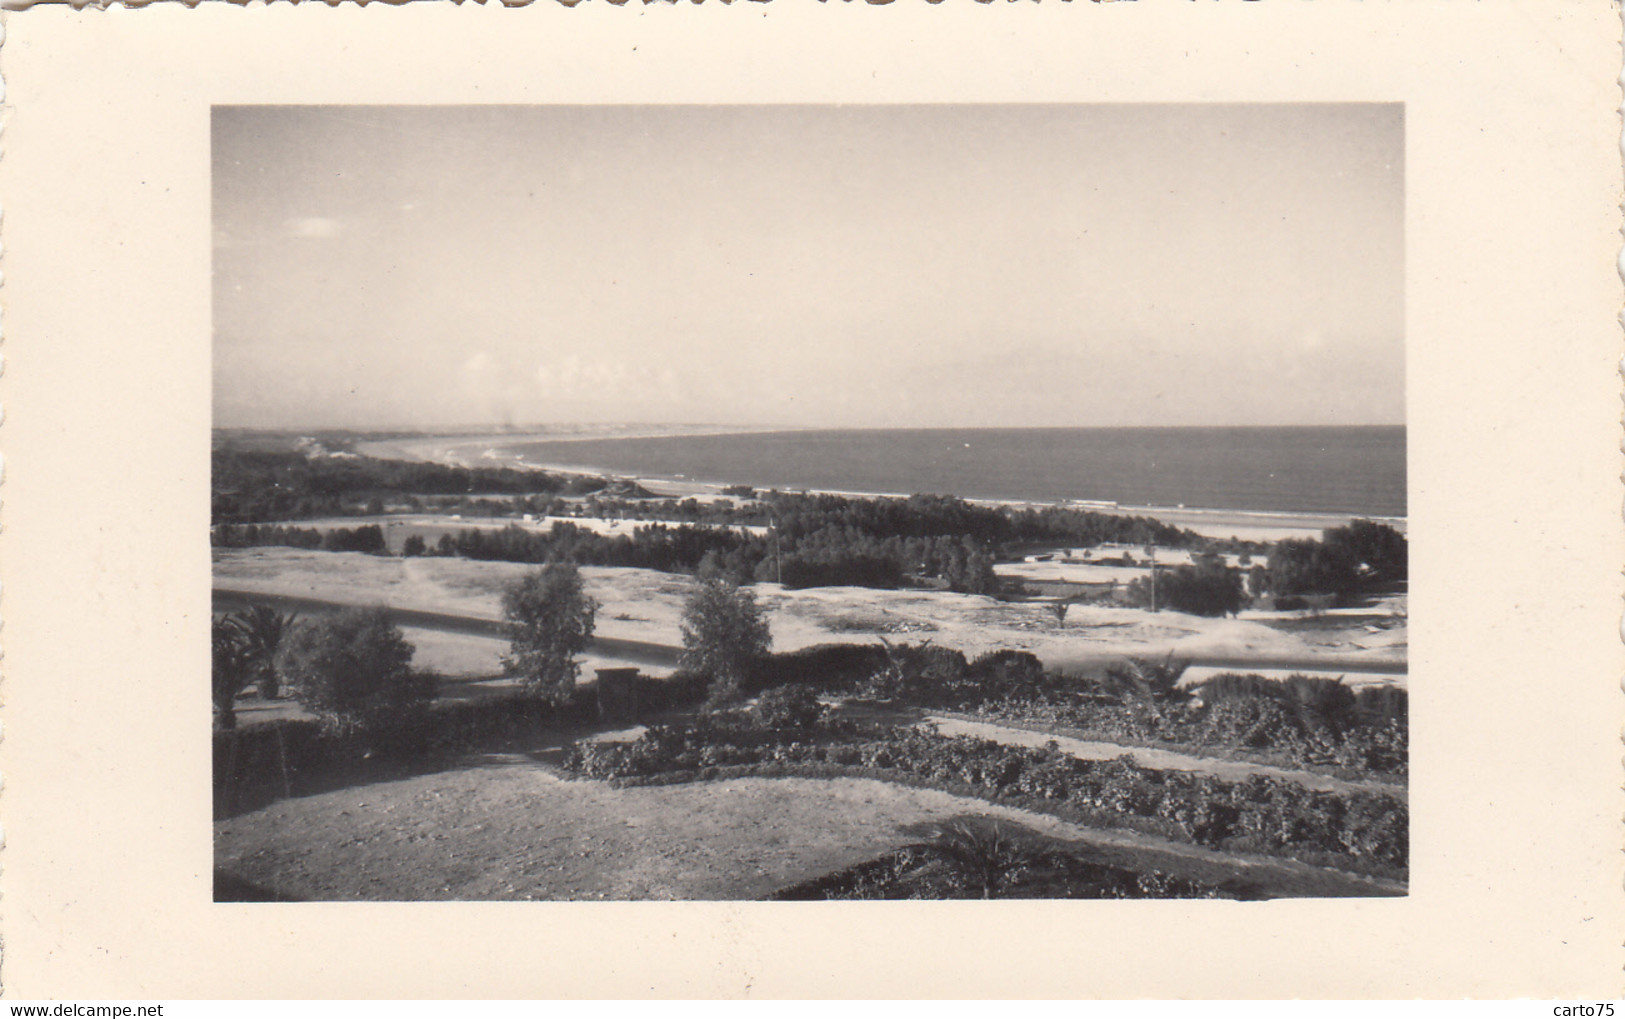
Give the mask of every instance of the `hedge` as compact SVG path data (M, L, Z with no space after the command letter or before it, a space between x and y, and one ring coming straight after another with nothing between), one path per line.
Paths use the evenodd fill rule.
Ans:
M913 729L887 729L878 734L828 728L818 740L721 722L687 727L655 726L633 743L577 743L568 748L564 767L581 776L600 779L699 778L704 770L778 764L788 774L828 767L859 769L885 777L910 776L936 786L964 786L988 798L1017 794L1042 804L1067 806L1069 812L1090 822L1119 825L1208 847L1252 850L1285 855L1330 855L1362 869L1403 872L1408 860L1408 809L1401 799L1380 793L1318 793L1294 783L1257 775L1243 782L1225 782L1206 775L1143 768L1126 758L1103 762L1077 760L1052 747L1038 751L965 736L949 737Z
M1170 875L1158 870L1141 871L1085 860L1073 854L1052 851L1028 854L1016 876L996 897L1006 899L1038 898L1107 899L1200 899L1258 897L1248 889L1222 887ZM792 885L765 897L770 901L871 900L975 898L975 890L957 886L954 880L930 873L933 856L928 846L909 846L848 868Z

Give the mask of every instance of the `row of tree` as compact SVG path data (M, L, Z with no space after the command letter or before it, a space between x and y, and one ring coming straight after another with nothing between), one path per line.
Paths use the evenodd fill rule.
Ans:
M214 523L283 521L342 514L357 506L382 510L384 502L425 495L515 494L528 495L582 494L603 489L607 483L602 479L505 468L466 468L430 463L286 452L250 451L216 448L211 455L212 519Z
M1390 589L1408 579L1408 550L1406 537L1393 527L1361 518L1346 526L1324 530L1321 539L1283 539L1270 548L1267 565L1254 564L1245 571L1227 565L1217 552L1195 554L1191 564L1153 570L1152 575L1132 580L1125 592L1127 603L1140 607L1175 610L1205 616L1235 615L1253 599L1272 596L1279 601L1314 595L1343 599L1373 591ZM1064 607L1058 610L1058 617L1064 618Z
M211 546L221 548L240 548L274 546L337 551L352 551L373 554L387 554L388 550L382 529L379 525L365 525L355 528L335 528L325 531L281 525L237 525L225 524L211 528Z
M212 694L217 728L235 728L235 701L251 685L267 700L288 694L315 714L329 731L352 732L387 726L424 707L436 696L435 678L412 670L413 648L384 608L346 610L303 621L262 604L212 620ZM587 593L576 565L555 562L520 578L505 589L501 606L511 634L503 665L527 693L552 703L567 703L575 697L580 665L578 657L591 644L599 603ZM708 703L720 707L739 701L744 680L770 649L771 637L764 613L752 594L717 574L698 578L682 612L683 668L711 678Z
M880 539L953 536L991 547L1017 542L1058 542L1087 546L1111 541L1187 548L1201 538L1153 519L1058 507L1020 509L973 504L957 497L919 494L905 498L851 497L830 494L765 492L737 486L729 490L733 498L702 502L694 498L657 500L635 485L610 479L503 468L472 468L361 457L215 449L212 464L213 518L214 523L266 523L340 514L363 508L382 513L387 505L455 507L482 516L557 514L569 508L562 495L586 496L578 508L590 516L710 524L775 526L783 536L799 537L836 527Z
M972 539L949 536L880 538L856 528L830 525L819 530L792 535L733 530L726 527L652 524L636 528L631 535L606 536L566 521L557 521L546 533L513 526L501 529L469 529L455 535L443 535L434 552L473 559L541 563L557 560L589 565L630 567L672 572L720 574L736 584L779 581L792 588L840 585L890 589L918 579L936 579L951 590L989 595L998 589L993 550ZM427 553L427 543L406 550L410 553Z
M390 724L405 714L426 707L436 694L436 678L411 670L414 649L383 608L350 610L303 621L262 604L237 613L214 617L212 629L212 694L216 727L226 729L236 728L235 701L252 684L265 700L290 695L314 713L330 731L356 731Z
M1364 591L1391 587L1408 580L1408 543L1404 535L1392 526L1362 519L1345 526L1325 530L1321 539L1286 539L1276 543L1270 550L1267 568L1255 567L1249 573L1249 585L1253 595L1298 596L1326 593L1344 597Z
M631 535L609 536L560 520L546 533L515 526L444 534L432 549L420 535L409 536L403 551L408 556L433 554L485 560L537 563L560 561L724 576L737 585L777 580L792 588L845 585L887 589L932 577L953 591L992 595L1000 590L993 550L970 539L947 536L878 538L852 525L788 535L764 534L721 527L653 524L635 529ZM1322 539L1285 539L1271 547L1268 565L1254 565L1244 574L1211 551L1197 554L1190 565L1162 569L1128 584L1125 600L1136 606L1213 616L1237 613L1251 597L1347 596L1393 586L1409 577L1406 537L1388 525L1358 519L1349 525L1324 531ZM376 525L322 532L285 525L218 525L211 534L216 547L279 546L386 554L383 530Z
M1041 543L1091 546L1106 543L1157 544L1166 547L1191 547L1203 543L1202 537L1151 518L1109 514L1058 506L1027 508L973 504L957 497L920 494L904 497L852 497L832 494L765 492L736 488L732 492L753 491L751 501L681 499L631 499L595 496L582 503L582 511L600 517L727 525L774 526L783 536L799 537L836 527L881 539L949 536L970 539L985 547L995 548L1011 544Z

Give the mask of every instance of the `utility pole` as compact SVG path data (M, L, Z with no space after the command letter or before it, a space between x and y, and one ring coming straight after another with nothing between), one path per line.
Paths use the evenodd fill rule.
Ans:
M1158 612L1156 546L1150 543L1145 550L1150 558L1151 580L1151 611L1154 613Z
M770 530L773 539L775 566L776 581L782 588L782 563L780 555L780 546L776 520L776 515L771 506L767 507L770 520Z

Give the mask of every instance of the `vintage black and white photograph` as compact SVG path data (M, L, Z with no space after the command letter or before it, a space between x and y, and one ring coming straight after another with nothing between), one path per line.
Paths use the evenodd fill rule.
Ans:
M1409 858L1404 104L1382 103L897 105L214 106L211 118L213 392L210 490L215 901L1269 899L1406 895Z

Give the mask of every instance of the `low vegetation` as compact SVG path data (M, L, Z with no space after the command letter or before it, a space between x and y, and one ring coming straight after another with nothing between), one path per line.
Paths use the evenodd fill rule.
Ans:
M877 645L824 645L764 660L744 690L748 694L784 684L802 684L822 695L853 696L938 711L958 712L1083 738L1137 745L1159 745L1196 754L1238 756L1286 767L1318 767L1397 777L1406 774L1408 755L1408 700L1404 689L1384 686L1355 690L1335 678L1294 676L1281 681L1252 675L1220 675L1194 688L1181 683L1186 663L1175 659L1130 659L1112 666L1098 679L1049 674L1031 653L1003 650L968 661L960 651L930 644Z
M965 736L949 737L917 729L869 728L831 721L812 733L767 728L737 716L712 716L689 725L653 727L632 743L576 743L568 751L564 767L583 777L630 782L689 781L745 775L858 776L910 782L1020 805L1095 826L1122 827L1169 839L1218 849L1272 853L1376 873L1397 874L1406 868L1408 814L1404 801L1381 793L1318 793L1293 782L1257 775L1243 782L1228 782L1205 775L1143 768L1126 757L1104 762L1078 760L1053 747L1033 750Z
M321 773L386 764L420 767L504 742L600 729L595 704L576 683L597 614L576 564L624 566L695 575L682 615L683 669L668 680L636 679L639 711L666 718L629 743L579 742L567 747L563 767L576 776L644 786L742 776L864 777L932 788L1223 852L1269 854L1381 877L1403 876L1408 862L1408 810L1402 797L1333 782L1334 793L1266 775L1233 782L1203 773L1150 769L1127 757L1102 762L966 736L945 736L918 722L922 712L958 713L1067 736L1388 779L1406 774L1408 722L1404 690L1355 690L1336 680L1225 675L1191 686L1176 659L1130 660L1091 680L1050 674L1032 654L1005 650L970 660L957 650L926 644L833 645L773 656L767 622L749 584L923 586L977 594L1002 593L994 562L1035 546L1154 545L1195 551L1191 564L1160 568L1113 593L1130 604L1210 616L1238 613L1254 596L1278 607L1394 589L1408 577L1405 536L1370 520L1270 547L1268 565L1228 566L1209 541L1151 520L1062 508L987 507L952 498L864 499L732 489L729 500L657 500L602 479L566 479L537 472L405 464L332 454L216 451L214 543L224 547L265 545L389 554L378 524L316 531L286 521L432 505L476 507L481 515L581 513L650 522L615 537L575 525L463 529L432 544L414 533L404 553L532 563L539 567L506 590L501 604L512 635L504 666L521 684L516 694L470 703L436 703L436 678L412 670L412 648L383 610L357 610L301 621L260 606L215 621L212 634L217 783L230 813L241 789L279 777L284 795ZM991 821L942 826L930 838L782 893L784 898L1214 897L1238 890L1104 864ZM264 697L293 696L317 718L236 729L234 702L251 686ZM1052 605L1057 627L1066 621L1066 602Z
M357 512L382 512L384 503L419 495L528 494L599 490L606 485L601 479L578 480L540 472L498 468L463 468L430 463L377 459L347 454L334 455L324 452L268 451L216 448L212 453L212 518L215 523L244 523L295 520Z
M852 867L783 889L769 898L779 901L838 900L1074 898L1078 899L1215 898L1251 897L1252 890L1232 883L1222 886L1172 876L1156 869L1135 870L1085 858L1078 850L1010 823L976 816L939 824L929 838Z

